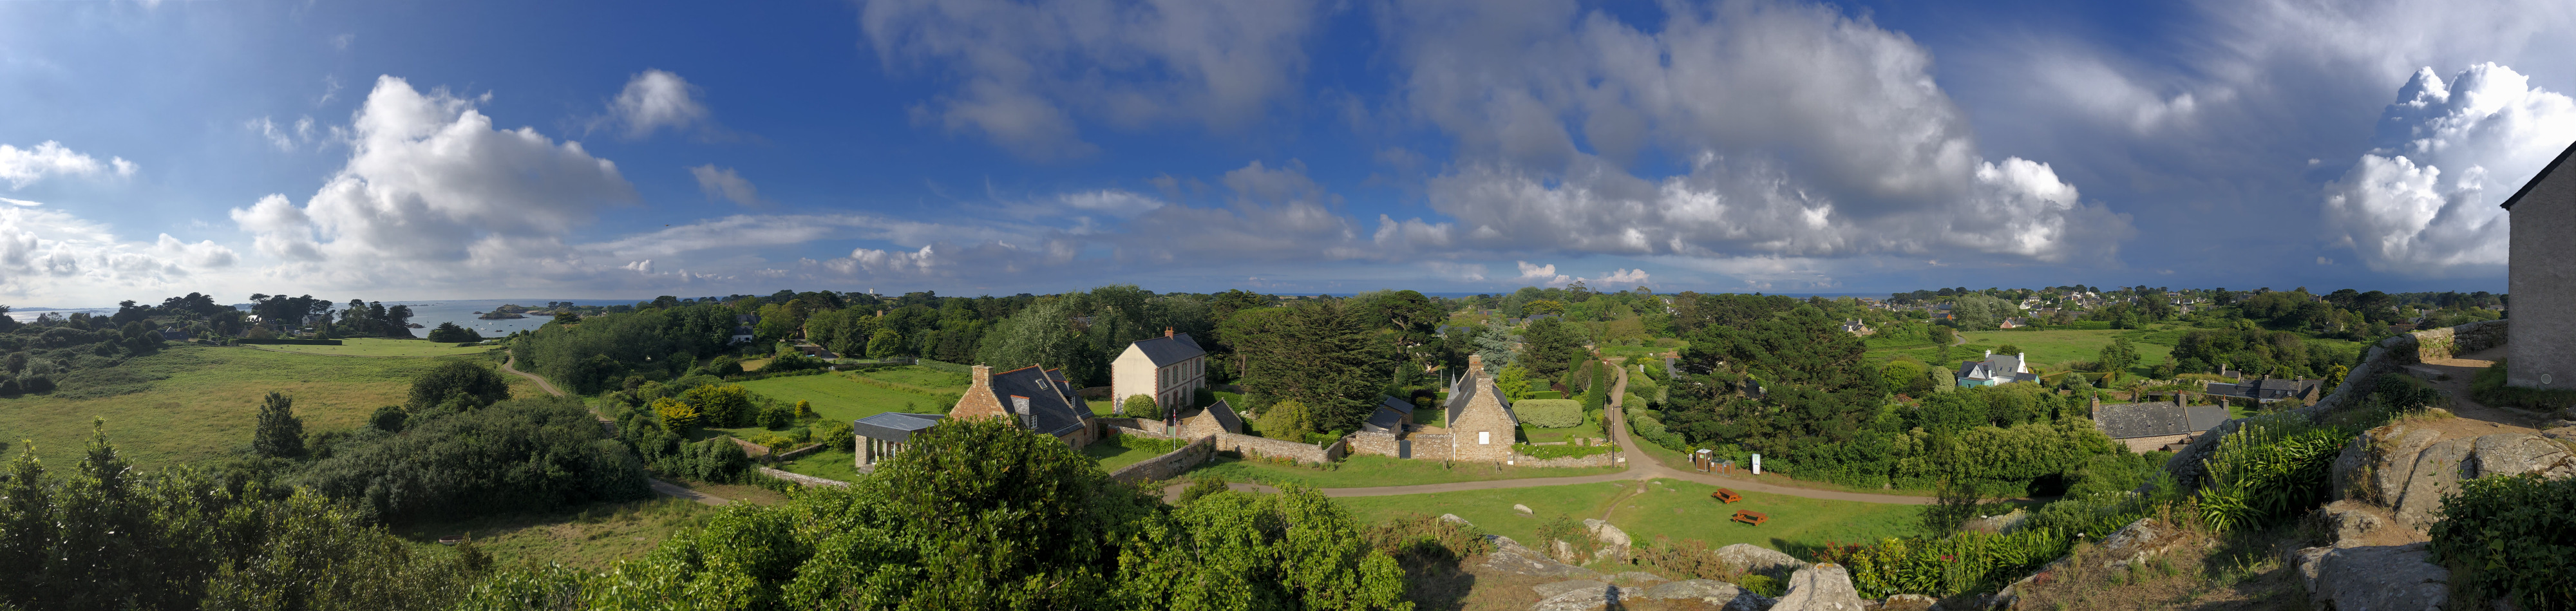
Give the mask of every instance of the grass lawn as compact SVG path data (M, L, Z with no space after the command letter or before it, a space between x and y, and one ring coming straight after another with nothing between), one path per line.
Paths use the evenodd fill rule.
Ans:
M1824 500L1747 492L1739 503L1721 504L1708 496L1716 487L1661 478L1644 483L1623 482L1394 496L1336 498L1362 522L1378 522L1408 514L1455 514L1488 531L1535 546L1539 527L1560 515L1575 519L1604 518L1628 533L1637 544L1650 544L1658 534L1677 541L1697 539L1713 547L1744 542L1798 554L1830 542L1854 542L1915 533L1920 507ZM1771 519L1761 527L1736 523L1727 519L1738 509L1767 513ZM1534 515L1523 515L1512 508L1515 503L1532 507Z
M416 524L395 530L424 550L450 549L435 542L442 537L470 534L476 544L505 566L524 562L545 563L552 562L580 568L604 568L614 561L642 556L675 531L702 524L717 508L683 500L657 496L653 499L618 503L598 503L572 511L489 516L454 522Z
M1113 472L1119 469L1178 449L1180 443L1175 441L1149 438L1135 438L1124 435L1116 435L1083 448L1083 452L1096 459L1104 472Z
M762 357L751 359L745 359L739 362L742 368L745 372L757 371L765 366L775 359L775 357Z
M1288 483L1324 488L1393 486L1507 479L1584 476L1619 472L1619 467L1556 468L1477 465L1461 465L1447 469L1438 461L1403 459L1372 455L1350 456L1333 469L1275 464L1269 462L1219 457L1193 470L1190 475L1219 475L1234 481L1251 481L1271 484Z
M859 375L877 380L909 386L933 393L961 393L971 385L969 374L946 372L919 366L904 366L866 372Z
M93 417L106 419L105 433L129 461L147 468L214 460L248 444L263 395L273 390L290 396L307 432L355 428L377 407L404 403L413 377L437 363L437 359L365 358L285 353L241 347L171 346L156 354L135 358L118 367L159 380L148 383L148 391L82 400L39 394L0 400L0 442L10 445L4 455L14 456L24 440L33 440L38 457L62 469L74 464L89 437ZM542 391L523 377L504 375L515 397L543 396Z
M2033 364L2049 365L2068 361L2095 360L2102 348L2110 345L2115 337L2128 333L2141 358L2135 373L2148 374L2154 365L2162 363L2172 350L2172 345L2140 342L2140 338L2156 336L2152 332L2144 334L2127 330L2065 330L2017 331L1983 331L1962 333L1971 345L1984 346L2015 345L2022 349ZM1982 356L1983 347L1977 353L1959 356L1965 358Z
M494 346L459 347L452 343L441 343L415 339L359 338L343 340L344 345L252 345L257 349L297 353L348 356L399 357L425 357L471 355L502 349Z
M1579 426L1562 428L1547 428L1523 424L1520 428L1522 435L1530 443L1553 442L1564 442L1573 437L1608 438L1595 418L1587 415L1585 423Z
M776 468L793 473L843 481L853 481L859 477L855 462L856 457L853 451L847 448L837 448L817 451L788 462L772 465Z
M884 412L945 413L953 406L936 397L860 384L847 372L829 372L824 374L779 377L739 383L746 388L776 400L792 403L799 400L810 401L813 409L825 419L848 421Z

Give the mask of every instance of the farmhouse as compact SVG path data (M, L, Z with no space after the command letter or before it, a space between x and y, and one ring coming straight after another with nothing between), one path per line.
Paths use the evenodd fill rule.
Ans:
M1508 462L1513 454L1512 446L1518 427L1517 417L1491 377L1485 373L1481 356L1471 354L1465 376L1454 381L1446 408L1446 424L1450 437L1451 459L1463 462Z
M1993 386L2016 382L2037 381L2038 375L2030 372L2023 357L2018 355L1996 355L1988 350L1985 361L1963 363L1956 376L1958 385L1963 387L1978 386Z
M1188 406L1195 391L1206 387L1205 352L1188 333L1176 334L1168 327L1163 337L1133 342L1112 364L1112 396L1119 404L1112 409L1122 409L1126 398L1142 395L1152 398L1159 407Z
M2566 263L2576 257L2576 245L2566 238L2576 234L2576 170L2562 171L2576 151L2573 145L2536 174L2526 185L2502 203L2510 218L2508 281L2511 321L2507 330L2507 385L2547 389L2576 388L2576 267Z
M960 418L1001 418L1033 431L1056 436L1074 448L1081 448L1096 440L1099 434L1097 423L1090 409L1073 399L1075 390L1060 371L1031 366L995 374L989 366L977 365L972 368L971 384L948 416Z
M935 425L947 417L942 415L886 412L855 420L852 427L857 452L856 467L862 470L869 470L878 462L908 448L914 436Z
M2101 404L2096 400L2092 409L2094 422L2105 435L2128 446L2131 451L2139 453L2176 449L2189 443L2195 435L2215 427L2229 419L2229 413L2224 406L2188 406L2178 397L2176 402Z

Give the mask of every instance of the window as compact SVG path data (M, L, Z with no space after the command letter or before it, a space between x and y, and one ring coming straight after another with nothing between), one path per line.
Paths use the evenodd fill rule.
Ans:
M1491 432L1484 432L1480 431L1478 434L1478 443L1481 445L1485 445L1490 444L1490 438Z

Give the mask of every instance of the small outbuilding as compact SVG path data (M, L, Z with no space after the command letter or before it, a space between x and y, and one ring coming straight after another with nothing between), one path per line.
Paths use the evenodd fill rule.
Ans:
M908 448L914 436L930 428L946 418L942 415L886 412L859 419L852 423L852 430L855 440L856 467L862 470L872 469L875 464Z

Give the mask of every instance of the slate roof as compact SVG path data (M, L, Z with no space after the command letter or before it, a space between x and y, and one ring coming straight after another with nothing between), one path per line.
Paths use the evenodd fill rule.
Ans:
M2576 156L2576 145L2571 145L2546 166L2536 173L2528 182L2502 203L2501 207L2510 210L2527 194L2535 187L2568 161L2571 156Z
M1060 372L1031 366L1015 370L990 374L990 390L1003 410L1017 416L1015 397L1028 397L1031 412L1020 419L1023 425L1036 432L1064 436L1086 425L1091 416L1088 407L1071 401L1072 389Z
M1201 413L1211 414L1222 429L1231 432L1238 432L1243 430L1243 425L1240 417L1225 400L1219 398L1217 402L1183 418L1184 420L1197 417Z
M2196 405L2187 407L2167 402L2103 404L2094 413L2095 423L2107 436L2116 439L2164 436L2202 432L2213 428L2229 419L2229 414L2225 407Z
M1193 358L1203 356L1205 352L1188 333L1137 341L1133 345L1149 359L1155 367L1164 367Z
M1391 396L1382 396L1382 401L1362 425L1361 429L1366 432L1396 434L1402 433L1405 418L1413 408L1412 404Z
M1456 421L1478 392L1492 392L1506 414L1517 423L1517 415L1512 409L1512 401L1501 394L1491 378L1480 375L1481 372L1470 371L1467 376L1453 382L1449 403L1445 406L1446 418L1443 424L1448 425Z
M873 439L901 443L909 443L912 436L935 425L946 417L945 415L886 412L853 421L853 434Z
M1992 355L1988 360L1963 363L1957 373L1958 379L1969 380L2000 379L2007 383L2019 381L2032 381L2038 379L2036 374L2017 373L2021 366L2022 357L2015 355Z

